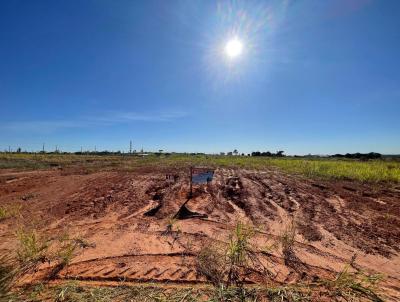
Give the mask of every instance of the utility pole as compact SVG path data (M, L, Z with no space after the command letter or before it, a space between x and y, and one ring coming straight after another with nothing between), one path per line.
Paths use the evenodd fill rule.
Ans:
M42 152L45 153L45 143L43 143L42 148Z
M58 145L56 145L55 147L55 151L57 154L58 150Z
M97 152L96 147L96 146L95 144L94 151Z
M130 154L132 154L132 140L130 140Z
M11 147L9 145L8 151L9 149L9 153L11 153Z

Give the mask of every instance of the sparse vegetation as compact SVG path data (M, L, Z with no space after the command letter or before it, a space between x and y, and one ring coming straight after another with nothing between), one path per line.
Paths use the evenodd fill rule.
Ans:
M15 278L17 274L17 266L15 262L10 256L4 255L0 255L0 301L5 301L6 299L10 300L11 299L13 295L11 291L12 286Z
M357 180L364 182L377 182L381 181L396 182L400 182L400 162L388 162L381 160L365 161L347 160L325 159L288 159L277 159L271 160L270 164L290 173L300 174L312 178L339 179Z
M68 235L65 234L56 240L47 239L43 236L39 236L37 230L25 230L21 228L16 234L19 242L16 258L11 255L0 255L0 301L7 301L11 302L22 301L42 301L42 294L49 295L49 290L44 283L37 284L27 290L13 290L13 286L20 277L36 268L38 264L46 261L51 262L55 262L56 264L47 276L47 280L51 279L63 268L69 264L75 251L78 247L85 248L93 245L84 240L79 238L74 238L70 239ZM70 291L70 286L68 285L60 290L51 301L77 301L69 299L66 293ZM95 299L92 301L104 301ZM103 300L107 302L112 300Z
M253 251L249 240L254 236L255 232L252 226L243 223L239 221L230 235L228 243L215 243L205 246L199 253L197 259L197 266L198 272L206 277L215 286L217 296L221 295L221 292L229 291L230 287L241 288L243 287L242 273L253 264L254 258L254 251Z
M293 219L290 223L285 229L281 236L281 239L282 251L285 263L288 267L295 268L300 264L301 264L298 258L295 253L294 249L296 232L296 227L295 222Z
M175 231L177 232L181 232L180 231L179 225L177 225L178 220L176 218L172 217L170 217L169 219L168 217L167 224L165 234L169 234ZM174 231L174 227L175 225L175 229Z
M229 269L228 272L228 286L232 284L238 286L242 286L242 281L240 277L241 270L245 269L249 264L252 251L250 243L250 239L254 236L255 232L253 227L249 225L243 223L239 221L236 225L234 230L230 237L230 238L226 255L227 255Z
M173 271L167 265L150 267L136 275L130 263L123 260L111 267L97 273L89 272L95 277L106 280L131 280L170 281L184 282L198 279L201 274L213 285L187 285L174 289L148 283L143 286L128 286L125 282L112 287L96 287L84 286L79 282L68 282L54 286L47 282L53 278L64 277L64 273L70 278L80 278L81 268L73 266L57 275L63 268L69 265L78 248L88 248L96 246L81 237L50 235L49 229L37 230L21 229L16 233L18 242L16 262L0 260L0 293L13 298L8 301L84 301L207 301L211 302L246 301L317 301L321 296L327 300L370 301L381 301L378 285L381 275L369 275L363 272L351 271L348 266L335 278L324 280L305 275L304 279L295 274L308 273L307 264L303 262L302 245L295 242L303 236L302 224L299 220L299 230L293 221L281 233L274 231L273 236L266 238L252 226L256 222L248 211L253 210L246 194L241 195L242 203L235 203L228 193L218 205L225 211L239 212L249 218L251 225L238 221L230 234L220 241L211 236L213 229L207 229L203 234L195 233L194 221L180 220L171 214L173 209L164 208L166 214L158 223L150 226L162 244L168 243L173 257L181 257L183 269ZM245 157L241 156L163 155L140 158L131 156L57 155L42 154L37 156L44 162L36 166L59 167L65 171L78 167L86 172L101 170L122 170L149 169L157 164L157 173L163 174L163 169L185 168L191 164L224 167L239 167L273 171L277 169L310 177L318 177L330 179L354 179L366 181L396 181L400 163L381 160L363 162L354 160ZM247 171L239 175L243 182L236 185L238 191L254 180L254 188L260 192L249 197L263 198L263 204L270 200L282 207L282 211L294 210L286 196L297 200L299 209L317 190L312 191L307 198L300 199L289 183L267 182L268 173L254 173ZM45 269L46 274L39 285L11 292L12 284L24 272L33 272L41 262L49 262L50 272ZM286 265L294 284L275 284L274 268L268 267L270 259L272 264ZM127 199L122 188L111 185L103 191L96 189L96 196L114 195L109 200L117 205L116 198ZM2 206L0 210L0 219L18 216L20 211L12 206ZM16 199L28 200L34 197L29 189L12 199L25 207L25 203ZM194 276L192 256L199 250L196 266L198 275ZM386 222L394 216L386 209L381 216ZM135 220L139 229L148 231L149 226ZM238 178L235 169L227 169L231 178ZM92 192L84 192L88 198L84 205L91 204ZM394 173L378 176L379 169L389 170ZM280 195L272 195L281 185L285 187ZM6 186L18 186L18 176ZM24 157L29 156L22 153L10 155L11 159L18 156ZM60 207L58 212L67 214L68 208ZM133 277L125 277L124 271L133 272ZM210 215L211 219L207 223L219 223L214 217ZM162 206L168 206L170 200L166 198ZM271 211L269 219L275 218L276 213ZM192 202L201 201L201 193ZM179 196L168 191L165 196ZM177 278L167 279L173 272ZM223 193L225 184L221 183L220 188ZM40 200L35 198L32 202L39 204ZM157 183L157 177L152 176L152 181ZM228 198L231 203L221 204ZM265 248L255 246L256 241ZM70 203L78 209L69 199L64 204ZM1 181L8 182L6 175ZM372 190L371 197L378 193ZM81 200L80 195L72 200ZM34 163L36 159L25 159ZM260 211L269 210L261 206ZM215 205L207 205L211 210ZM328 190L323 186L322 192ZM140 279L144 274L146 279ZM257 286L249 283L256 282ZM231 213L227 212L227 219ZM215 231L219 230L216 224ZM273 244L268 246L272 239ZM226 234L224 229L221 234Z
M296 228L295 222L293 219L286 227L284 231L281 236L281 242L283 251L284 250L292 250L295 242Z
M200 290L196 290L191 288L171 289L166 289L155 285L131 286L122 285L114 287L98 287L82 286L77 282L71 281L55 287L48 286L37 295L37 300L27 299L23 301L37 301L72 302L123 302L127 301L134 302L194 302L201 301L201 297L205 294Z
M92 243L83 238L79 237L75 238L73 238L72 241L79 247L84 249L87 248L92 248L96 247L96 244L94 243Z
M72 238L72 239L66 234L58 238L58 240L54 240L46 238L42 235L40 236L36 230L26 230L20 229L17 233L17 237L19 241L19 246L17 252L17 258L19 262L19 267L23 270L29 270L35 267L40 263L49 262L57 263L49 274L48 278L51 279L63 268L70 263L74 253L78 247L82 248L91 246L90 244L80 239Z
M120 155L103 155L47 154L26 154L20 153L10 154L0 153L0 168L29 169L45 169L56 167L63 169L77 165L88 173L101 170L132 170L144 167L188 167L192 165L205 165L219 167L237 167L255 169L277 168L289 173L293 173L313 178L338 179L346 179L367 182L400 182L400 162L395 160L381 159L362 161L355 159L320 158L306 157L302 158L294 157L278 157L274 158L268 157L230 156L196 155L175 154L167 156L150 155L144 158L136 156Z
M375 274L369 275L361 271L349 272L350 265L346 265L344 268L337 276L334 280L322 281L322 284L328 288L331 292L333 296L342 297L347 300L356 298L361 296L375 302L381 302L385 301L377 294L378 287L378 283L384 278L381 274Z
M6 297L10 301L62 301L168 301L172 302L183 301L193 302L200 301L217 302L284 301L310 301L313 295L336 299L341 297L349 301L359 301L363 299L379 302L383 301L377 293L378 287L378 282L382 279L382 275L369 275L362 272L349 272L350 265L346 265L334 280L320 280L312 283L296 284L289 286L264 286L253 287L244 285L241 275L255 264L255 254L257 250L250 242L256 232L253 227L239 221L235 226L226 243L215 243L207 245L200 251L197 260L198 272L206 277L214 285L213 289L207 288L194 289L189 287L171 290L156 286L128 286L106 287L89 287L81 286L76 282L70 282L54 287L41 283L23 291L11 291L12 284L18 275L22 268L26 269L26 264L51 259L58 262L55 268L55 274L70 262L74 251L78 247L89 247L91 244L80 238L70 238L67 233L58 238L58 247L50 254L50 241L37 235L36 231L29 231L19 230L18 235L20 246L18 253L19 265L4 256L0 257L0 297ZM285 257L293 252L296 230L295 223L291 222L282 234L280 240ZM173 227L175 221L169 221L169 226Z
M316 293L320 296L330 297L335 299L342 297L348 301L360 301L361 298L365 298L369 301L379 302L383 301L376 292L378 283L382 278L381 274L369 275L360 272L348 273L349 264L334 280L323 280L313 283L300 283L289 286L278 287L274 286L253 288L244 286L243 282L240 278L240 273L254 265L254 253L257 249L251 246L249 241L254 234L254 228L239 222L230 236L229 243L219 246L215 244L204 247L200 252L197 259L198 272L206 277L214 286L214 291L209 295L210 301L260 301L302 301L310 301L312 295ZM296 226L293 220L282 233L280 241L286 265L290 267L301 265L300 261L294 253Z
M197 271L202 275L206 277L213 285L218 287L225 282L227 272L226 259L225 260L226 252L226 247L215 243L213 244L207 245L202 248L197 257Z
M373 291L366 294L354 288L328 286L321 283L307 284L295 284L284 286L264 286L226 287L222 286L211 288L207 286L195 287L164 287L156 284L138 285L132 285L128 286L123 283L114 287L80 285L78 281L71 281L55 286L40 284L32 287L24 292L15 293L13 296L18 298L11 299L7 301L25 301L30 302L43 301L66 302L123 302L127 301L134 302L252 302L259 301L278 302L323 301L366 301L379 302L384 301Z
M18 216L19 215L21 210L21 206L19 205L14 205L12 206L4 206L0 207L0 221L4 219L5 219Z
M19 242L19 247L17 251L18 260L23 264L32 263L30 264L35 264L38 262L42 262L46 261L46 252L49 246L49 240L45 240L43 237L39 236L35 230L25 230L21 228L17 233L17 237Z

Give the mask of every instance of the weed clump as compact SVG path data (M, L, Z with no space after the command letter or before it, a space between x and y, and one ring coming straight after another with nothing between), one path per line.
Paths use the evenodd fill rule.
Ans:
M213 285L217 287L225 282L227 273L226 256L226 252L223 247L218 246L215 244L206 246L200 251L197 257L197 270L199 274L205 276Z
M369 275L361 271L349 272L350 265L348 263L341 272L337 276L334 280L326 280L321 282L321 284L327 287L334 295L338 297L342 297L346 300L351 300L361 296L371 301L378 302L383 302L384 300L376 293L378 289L378 284L384 277L380 274L375 274Z
M85 248L93 245L80 238L70 238L67 233L57 239L45 238L43 235L39 236L36 230L26 230L20 229L17 233L17 237L19 241L19 246L17 252L17 258L20 270L20 275L33 271L40 263L48 262L49 264L53 263L52 267L45 279L50 280L57 276L57 275L63 268L69 264L75 252L79 248Z
M18 272L17 267L15 260L8 256L4 255L0 255L0 301L5 301L10 300L13 295L11 292L12 285L16 277Z
M285 265L292 268L298 271L298 267L303 265L299 258L296 255L294 250L296 231L296 225L294 221L291 221L289 225L285 228L284 232L281 234L281 238L282 252L285 263Z
M27 231L21 229L17 231L17 236L19 243L19 247L17 253L17 257L21 264L26 264L28 263L35 264L38 262L44 262L47 260L46 253L49 246L50 241L43 238L39 236L35 230L31 230Z
M228 285L235 284L233 285L242 286L242 280L240 279L240 275L241 271L245 270L249 265L251 260L251 256L253 255L250 240L255 234L254 228L241 222L238 222L235 227L234 232L230 236L230 238L226 255L227 257L229 270L228 273Z
M169 219L168 217L166 229L163 233L163 235L167 235L171 234L176 231L177 232L179 233L180 232L180 228L178 224L177 226L178 219L174 217L170 217ZM174 231L174 227L175 225L175 229Z
M5 219L13 217L17 217L20 213L22 207L19 205L15 205L17 206L7 207L0 207L0 221L4 219Z
M244 277L245 273L252 269L256 263L256 259L254 248L250 242L255 233L254 228L239 221L230 235L228 243L218 243L205 246L199 253L197 257L197 272L202 275L214 285L215 291L213 295L216 301L246 301L245 298L250 293L244 286L245 281ZM234 300L232 297L241 297L244 299Z

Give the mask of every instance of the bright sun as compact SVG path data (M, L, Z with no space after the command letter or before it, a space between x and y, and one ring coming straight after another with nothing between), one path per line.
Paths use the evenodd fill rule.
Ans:
M243 49L243 45L241 41L237 38L232 38L234 39L229 40L226 45L225 47L225 51L227 55L229 58L233 58L237 57L241 55Z

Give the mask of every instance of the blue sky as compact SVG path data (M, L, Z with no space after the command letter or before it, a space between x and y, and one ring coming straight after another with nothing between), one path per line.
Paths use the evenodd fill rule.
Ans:
M200 152L217 152L237 149L241 152L285 150L289 154L322 154L342 152L365 152L400 153L400 1L357 0L295 1L130 1L118 0L48 1L4 0L0 5L0 149L17 148L39 151L45 141L47 150L54 150L56 144L62 150L75 151L81 148L103 150L129 150L129 140L133 140L135 149ZM243 54L233 59L228 58L224 50L225 44L234 36L243 43Z

